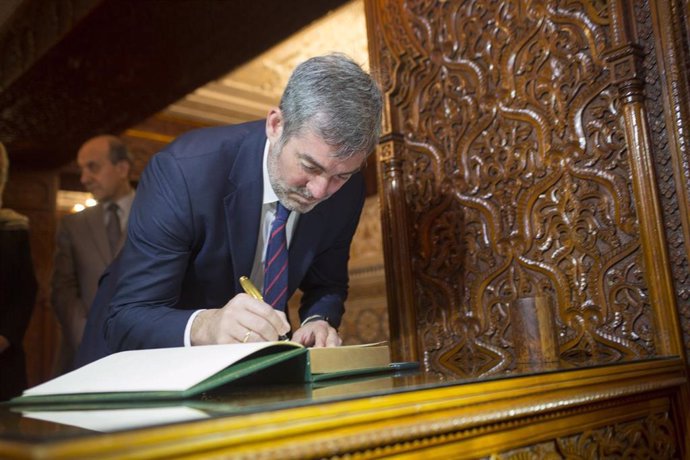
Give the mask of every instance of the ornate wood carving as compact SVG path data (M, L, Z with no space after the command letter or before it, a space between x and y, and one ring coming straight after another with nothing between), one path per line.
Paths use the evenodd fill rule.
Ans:
M612 83L618 89L632 177L633 194L637 209L641 244L642 243L646 277L655 325L657 354L683 354L683 349L677 320L675 300L670 273L668 256L656 182L653 154L646 109L644 105L644 88L642 70L642 49L637 45L632 26L634 16L631 2L613 1L609 5L612 13L613 49L606 55L612 67Z
M495 460L517 460L529 458L535 458L551 460L575 458L591 459L596 458L641 458L670 459L679 458L679 452L674 435L675 431L667 413L654 413L642 418L591 430L587 430L579 434L561 437L550 442L546 442L533 445L527 448L515 449L485 458Z
M690 60L687 22L683 23L683 1L655 2L648 5L644 2L636 4L635 11L637 36L643 51L644 58L643 62L645 82L645 107L649 115L650 136L652 141L659 194L664 221L677 307L687 356L690 349L690 268L687 261L690 255L690 135L687 128L690 117ZM690 14L686 3L685 11Z
M373 68L379 73L386 95L388 112L383 130L399 141L383 141L379 153L385 254L396 260L388 281L391 310L403 309L404 289L412 289L415 330L392 318L391 337L418 338L426 369L457 375L485 375L512 368L513 362L508 305L519 297L545 295L553 298L562 359L581 365L683 352L673 321L675 306L653 164L654 153L644 106L643 52L631 34L635 11L627 1L537 1L517 2L449 1L443 2L372 0L368 5ZM399 276L409 270L413 284Z

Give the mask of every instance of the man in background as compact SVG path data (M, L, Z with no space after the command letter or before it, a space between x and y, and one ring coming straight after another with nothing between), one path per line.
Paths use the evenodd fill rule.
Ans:
M29 218L8 208L2 208L2 197L8 177L9 159L4 146L0 142L0 402L20 395L27 385L25 354L22 342L30 321L37 292L37 286L31 254L29 239Z
M129 181L132 159L127 147L119 138L109 135L102 135L93 138L84 143L78 151L77 162L81 172L81 182L97 201L97 205L75 214L65 216L58 226L52 286L52 303L61 327L62 336L54 367L54 374L59 375L71 369L75 353L81 341L88 311L96 293L99 278L123 245L126 233L126 226L134 196L134 191Z

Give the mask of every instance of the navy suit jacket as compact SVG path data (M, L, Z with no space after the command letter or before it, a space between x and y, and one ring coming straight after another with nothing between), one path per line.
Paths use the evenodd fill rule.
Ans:
M185 134L153 157L142 175L129 219L127 240L118 257L105 272L88 318L85 332L75 365L80 366L112 352L133 349L183 346L185 327L193 311L203 308L218 308L242 290L238 278L251 272L259 231L263 191L262 159L266 139L264 121L239 125L202 129ZM338 192L299 218L289 249L289 296L299 287L304 293L300 310L300 318L318 314L325 316L334 327L339 326L348 287L347 263L351 241L358 222L365 196L362 174L355 174Z

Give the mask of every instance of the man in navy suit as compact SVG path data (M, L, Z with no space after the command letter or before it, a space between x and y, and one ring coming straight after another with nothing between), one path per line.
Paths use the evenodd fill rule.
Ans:
M285 313L242 292L238 279L247 274L258 287L263 285L263 266L270 225L275 216L277 203L292 211L286 225L288 237L288 297L298 288L304 292L299 313L302 323L291 339L307 346L336 346L342 343L336 329L340 323L348 288L347 264L351 240L357 225L365 196L361 168L378 140L382 98L375 82L356 64L340 53L309 59L294 70L278 106L270 110L265 121L199 130L187 133L153 157L142 176L130 215L127 241L118 258L106 272L93 305L76 365L82 365L111 352L133 349L276 340L290 329Z

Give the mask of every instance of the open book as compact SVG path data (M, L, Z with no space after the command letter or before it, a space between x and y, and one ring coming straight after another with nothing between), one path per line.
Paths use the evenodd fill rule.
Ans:
M26 404L158 400L187 398L215 389L231 382L300 383L382 371L391 369L388 346L384 344L372 344L310 349L293 342L261 342L255 343L135 350L112 354L47 382L25 390L21 396L11 400L10 404Z

